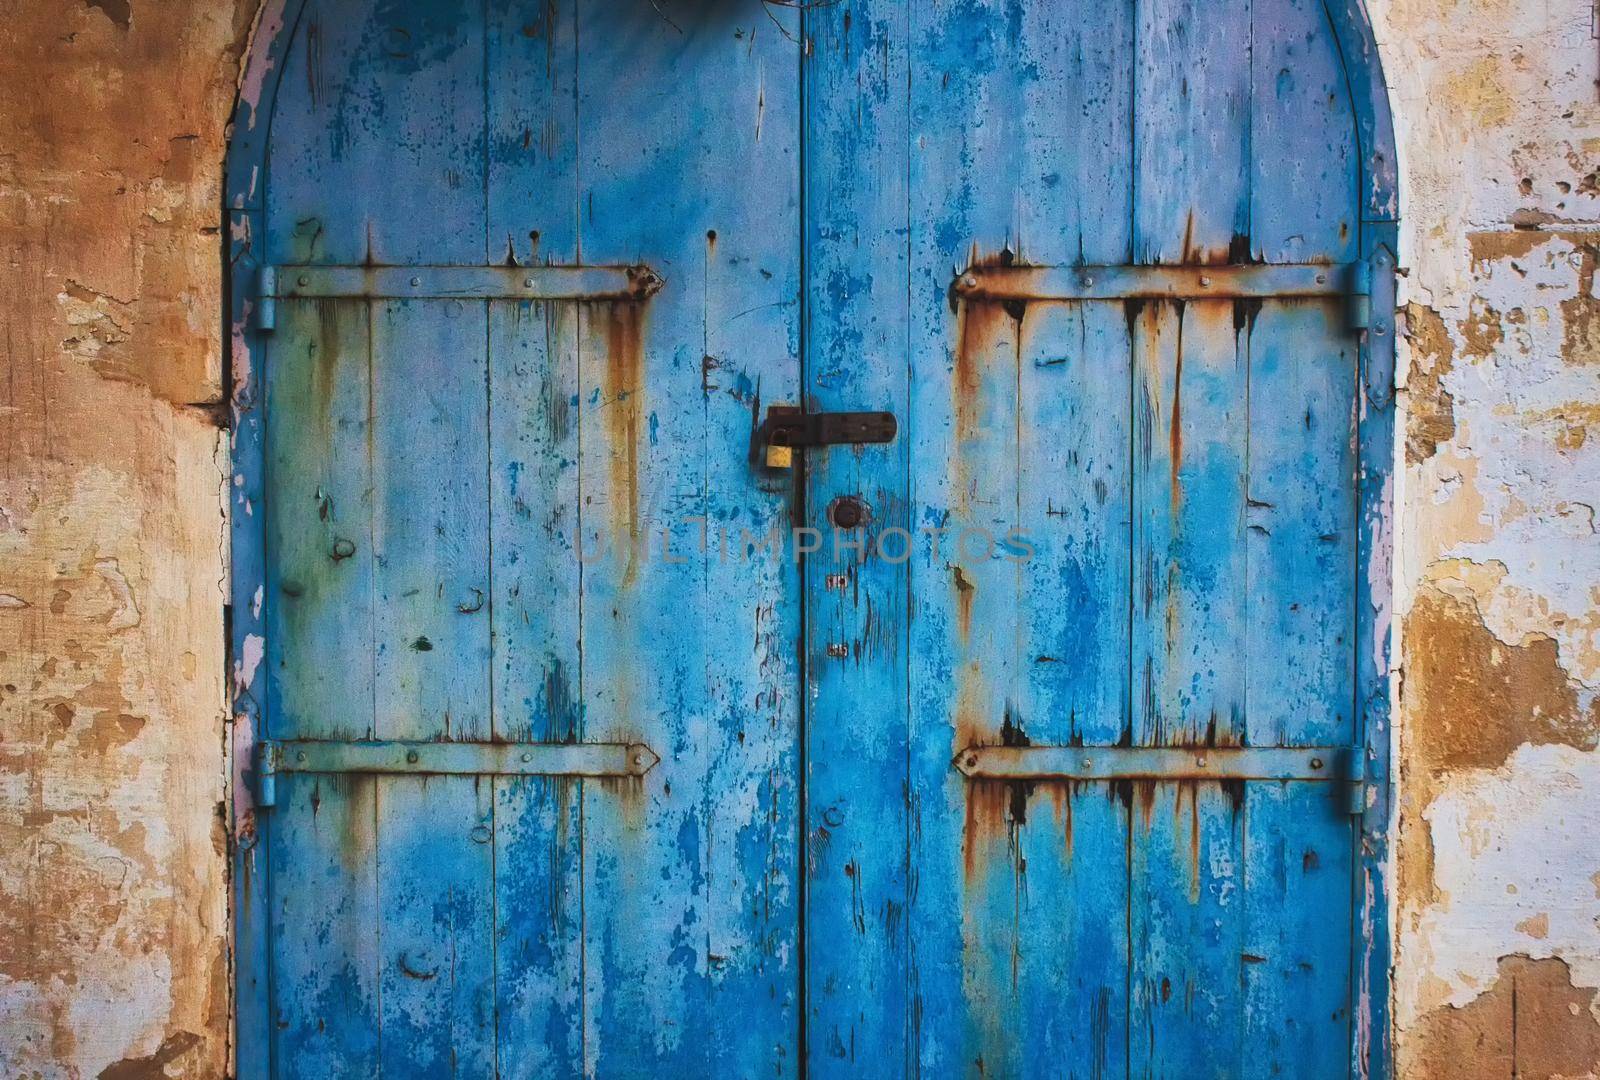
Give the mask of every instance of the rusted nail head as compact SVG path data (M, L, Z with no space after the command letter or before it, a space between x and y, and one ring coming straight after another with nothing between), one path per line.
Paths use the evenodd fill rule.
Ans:
M1326 274L1318 273L1315 278L1316 284L1322 284L1326 283L1327 278Z
M422 283L421 278L414 275L410 280L410 285L413 287L419 287Z
M414 763L418 762L419 758L418 752L415 750L409 750L406 755L406 759L408 763Z
M976 755L967 755L966 764L969 768L977 766L978 761Z
M1321 769L1323 766L1323 761L1319 758L1311 758L1310 764L1313 769Z

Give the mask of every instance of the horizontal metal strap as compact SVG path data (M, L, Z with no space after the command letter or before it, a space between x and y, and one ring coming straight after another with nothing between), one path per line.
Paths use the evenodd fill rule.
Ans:
M328 774L561 776L597 778L643 776L661 759L643 743L508 743L409 741L267 740L260 744L258 805L271 806L275 801L274 777L283 772Z
M1236 264L1213 266L1170 266L1140 265L972 267L958 276L952 289L960 299L1042 301L1083 300L1332 297L1349 296L1359 288L1354 264Z
M953 759L957 769L970 778L1016 780L1106 780L1132 778L1167 780L1192 779L1333 781L1359 779L1353 775L1353 753L1348 747L1249 747L1181 748L1160 747L986 746L966 748Z
M391 299L395 298L515 300L646 300L663 286L663 279L647 266L403 266L285 265L263 268L260 295L279 299L306 298Z

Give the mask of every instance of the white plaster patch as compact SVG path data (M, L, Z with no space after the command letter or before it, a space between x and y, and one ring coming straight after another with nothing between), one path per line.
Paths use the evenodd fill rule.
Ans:
M1571 967L1573 985L1600 988L1600 891L1593 877L1600 868L1600 799L1600 751L1581 751L1565 745L1522 746L1499 770L1470 770L1455 777L1424 813L1432 839L1438 900L1422 909L1400 933L1400 955L1408 960L1397 969L1398 1018L1402 1026L1440 1005L1463 1007L1495 983L1499 958L1520 953L1535 959L1559 957Z

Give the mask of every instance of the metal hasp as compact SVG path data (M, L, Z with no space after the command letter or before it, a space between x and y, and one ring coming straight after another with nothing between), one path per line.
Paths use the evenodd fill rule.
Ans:
M276 775L289 772L334 774L562 776L588 778L641 777L659 762L659 756L643 743L574 743L570 744L406 741L265 740L259 746L257 778L257 806L273 806L276 801Z
M1065 301L1072 300L1342 297L1362 290L1358 272L1365 264L1232 264L1212 266L1177 266L1143 265L971 267L957 276L951 290L959 300Z
M588 301L644 301L660 290L665 280L648 266L447 266L280 265L260 267L255 274L256 328L270 331L276 322L275 301L283 299L448 299Z
M1359 813L1364 803L1364 755L1350 747L1177 747L973 746L958 752L952 764L969 779L1006 780L1082 780L1148 779L1165 781L1199 779L1254 781L1300 781L1349 782L1352 794L1345 807L1352 813Z
M772 405L755 435L756 449L769 468L788 468L792 463L792 450L799 448L846 444L884 444L892 441L897 433L897 420L892 412L826 412L808 413L795 406Z

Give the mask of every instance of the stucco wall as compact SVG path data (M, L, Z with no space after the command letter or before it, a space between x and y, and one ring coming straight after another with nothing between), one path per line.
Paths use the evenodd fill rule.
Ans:
M224 128L248 21L248 0L11 0L0 12L0 484L0 1075L215 1076L226 1069L228 995L223 831L223 622L225 442L221 436L218 192ZM1600 525L1600 90L1589 0L1372 0L1402 143L1406 281L1400 552L1396 585L1402 617L1401 770L1395 1019L1404 1076L1600 1076Z
M218 1075L225 1067L228 1005L223 802L223 443L220 437L219 163L245 26L228 2L17 0L0 4L0 458L0 1076L97 1076Z
M1402 1074L1411 1077L1600 1076L1600 1029L1594 1004L1600 983L1600 659L1600 415L1600 89L1590 0L1373 0L1372 12L1392 94L1402 166L1406 381L1398 586L1402 625L1400 824L1395 1011Z

